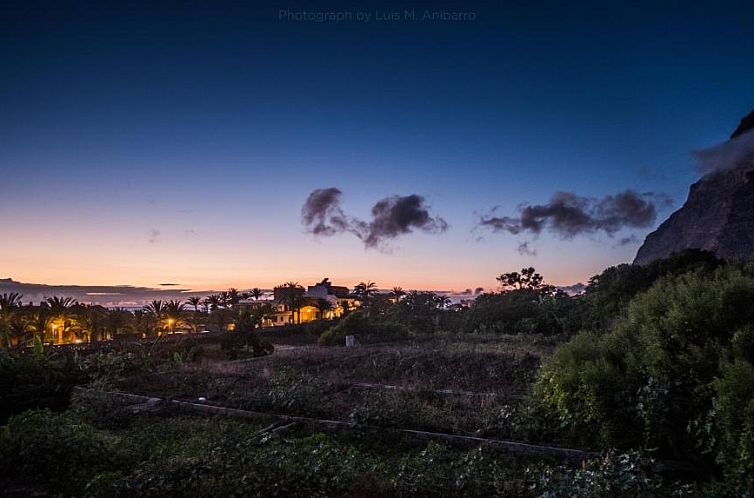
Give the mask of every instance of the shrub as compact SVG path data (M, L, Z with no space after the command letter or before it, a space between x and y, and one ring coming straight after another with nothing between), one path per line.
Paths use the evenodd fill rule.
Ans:
M371 320L364 314L360 312L355 312L350 314L336 325L332 327L320 336L318 341L320 345L345 345L345 336L352 335L356 336L358 341L363 343L389 341L394 341L404 339L409 336L409 331L405 326L392 322Z
M530 334L534 333L550 335L557 334L569 331L568 317L574 305L573 299L564 294L544 295L532 290L522 289L501 293L494 293L484 294L478 297L471 308L466 312L462 329L466 332L511 334L525 333Z
M737 494L751 496L754 492L754 366L746 360L738 359L733 362L724 364L722 377L716 382L717 394L715 401L715 408L720 446L719 461L727 475L728 481L735 484Z
M254 356L262 356L271 354L274 350L274 346L269 342L260 338L253 318L249 313L244 313L238 319L234 330L224 335L221 342L221 348L229 359L235 359L243 352L249 352Z
M535 388L537 399L556 414L575 440L587 443L618 447L655 449L664 457L687 459L708 464L713 460L716 442L712 409L719 375L721 359L730 354L731 345L748 343L747 331L734 335L731 331L742 330L754 321L754 278L734 266L718 269L711 276L700 270L673 278L662 278L646 292L638 295L630 303L625 317L605 335L583 333L559 348L542 370ZM734 404L744 411L748 405L741 399ZM732 426L741 426L732 420Z
M67 414L55 414L46 410L34 410L10 417L7 426L0 431L0 464L5 472L28 479L33 482L45 482L50 484L52 488L67 494L76 494L97 471L117 466L119 455L117 440L97 431L87 424L77 422Z
M637 497L680 496L694 496L694 489L688 486L676 485L663 487L663 480L650 470L654 462L649 458L637 452L617 453L611 450L599 458L588 460L580 469L566 466L544 466L533 475L534 479L533 489L539 493L540 498L552 498L565 497L582 498L602 497L609 498L618 497L633 498Z
M85 356L79 359L79 368L87 375L91 382L95 382L103 387L108 386L121 378L137 375L148 371L153 364L141 348L125 348L125 350L110 349Z
M21 353L0 353L0 423L4 422L10 415L34 408L49 408L55 410L65 409L68 405L73 386L85 379L85 375L79 370L71 354L53 356L28 352Z

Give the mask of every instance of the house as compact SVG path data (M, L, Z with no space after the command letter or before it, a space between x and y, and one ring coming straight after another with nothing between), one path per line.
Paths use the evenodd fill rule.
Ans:
M247 299L239 302L238 308L244 311L253 312L258 311L265 307L270 307L264 315L262 327L281 326L296 323L307 323L321 318L326 319L331 319L339 317L360 305L358 298L352 295L348 287L332 285L327 277L320 282L307 288L299 287L278 286L273 289L273 300L255 300Z

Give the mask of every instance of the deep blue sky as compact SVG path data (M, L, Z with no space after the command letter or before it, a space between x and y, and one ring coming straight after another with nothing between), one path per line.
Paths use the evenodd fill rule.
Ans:
M349 285L368 277L384 286L491 287L497 274L531 263L560 284L584 279L607 265L631 260L638 244L618 247L614 239L594 236L565 241L542 234L535 242L537 257L518 255L516 237L472 232L479 215L497 205L511 214L521 202L544 202L557 189L597 197L629 189L669 193L678 208L696 175L688 151L723 141L754 104L754 9L750 2L509 2L487 3L399 2L393 9L476 11L476 22L431 22L309 23L278 20L278 11L386 11L385 5L301 2L263 8L250 2L56 2L5 2L0 9L0 206L4 221L0 276L53 283L152 284L172 280L188 286L267 285L290 279L306 281L326 274ZM365 251L358 240L345 236L315 241L298 222L301 204L312 189L331 186L342 189L347 210L364 217L375 200L394 194L420 193L452 227L443 235L412 234L395 240L393 252Z

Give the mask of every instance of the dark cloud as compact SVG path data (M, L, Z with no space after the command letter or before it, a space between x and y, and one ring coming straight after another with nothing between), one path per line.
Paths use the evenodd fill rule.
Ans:
M346 215L340 204L342 192L338 188L315 189L308 197L302 209L302 223L312 234L328 236L346 232L354 234L362 240L367 248L383 248L387 241L416 230L420 230L429 233L438 233L446 231L449 226L444 219L432 215L422 196L414 194L406 196L391 196L378 201L371 209L371 221L364 221Z
M601 199L586 198L569 192L556 192L547 204L535 205L524 205L520 207L518 216L482 216L478 225L494 232L507 232L515 235L523 233L540 234L544 229L563 238L570 239L579 235L598 232L603 232L611 236L623 228L647 228L656 220L658 207L665 207L670 202L666 195L649 192L640 194L630 189L615 195L609 195Z
M410 233L414 228L429 233L440 233L446 231L448 226L445 220L439 217L432 217L423 197L415 194L404 196L394 196L378 201L372 209L372 221L366 226L367 230L363 241L367 247L377 247L386 240L395 238L400 235Z
M159 286L178 286L181 284L175 283L160 283Z
M346 216L340 206L340 199L342 192L336 188L328 188L324 189L318 189L311 192L302 208L302 222L308 229L312 233L316 235L331 235L351 230L351 223Z

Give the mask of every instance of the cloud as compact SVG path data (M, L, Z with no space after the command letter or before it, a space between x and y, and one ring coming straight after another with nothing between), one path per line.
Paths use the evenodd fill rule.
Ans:
M423 197L415 194L405 196L392 196L379 201L372 207L372 220L368 225L364 242L367 247L377 247L388 239L393 239L400 235L411 233L414 228L429 233L440 233L446 231L448 227L447 221L439 217L432 217Z
M181 284L175 283L160 283L159 286L178 286Z
M351 230L352 222L348 220L340 205L340 200L342 193L339 189L334 188L317 189L311 192L302 208L302 222L308 229L312 233L316 235L332 235Z
M705 149L693 151L692 156L696 159L698 171L702 174L707 174L716 171L724 171L741 167L754 167L752 161L754 158L754 129L735 136L729 140L721 144Z
M537 235L545 230L565 239L571 239L580 235L598 232L603 232L610 236L625 228L647 228L656 220L658 208L668 206L671 200L665 195L651 192L638 193L630 189L614 195L610 195L597 199L579 196L570 192L556 192L546 204L520 206L518 216L495 216L491 214L480 218L479 227L488 229L494 232L507 232L515 235L526 233Z
M631 234L631 235L626 237L622 237L618 242L618 246L624 246L638 243L641 241L635 234Z
M530 248L529 244L531 243L528 241L524 241L518 245L517 250L519 254L529 256L536 256L537 254L536 250Z
M122 306L128 306L139 307L153 300L158 299L164 300L173 299L183 300L190 296L205 296L217 291L209 290L195 290L179 287L151 288L126 285L109 285L91 286L69 285L54 285L20 282L7 278L0 278L0 294L7 292L18 292L23 295L23 303L33 302L37 303L50 296L68 296L72 297L81 303L98 304L109 307Z
M150 229L147 235L148 237L148 241L150 244L154 244L158 242L161 234L162 233L158 230L153 228L151 229Z
M417 230L429 233L440 233L447 230L448 224L444 219L432 215L422 196L415 194L404 196L393 196L382 199L375 203L371 210L371 220L365 221L346 215L340 204L342 193L339 189L332 187L312 191L302 207L302 223L313 235L329 236L341 233L350 233L362 240L366 248L383 248L388 241Z

